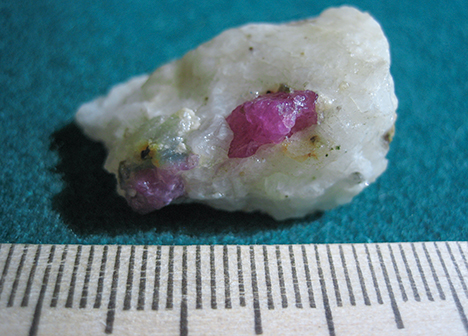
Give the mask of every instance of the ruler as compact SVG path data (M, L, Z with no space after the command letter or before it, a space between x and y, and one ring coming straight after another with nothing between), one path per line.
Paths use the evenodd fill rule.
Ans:
M291 245L134 246L121 245L32 245L0 244L0 335L290 335L468 335L468 242L427 242L423 243Z

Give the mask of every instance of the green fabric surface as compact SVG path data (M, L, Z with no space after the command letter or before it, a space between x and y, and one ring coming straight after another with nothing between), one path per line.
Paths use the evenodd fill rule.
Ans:
M106 155L102 146L87 139L72 120L79 105L105 93L112 85L142 73L149 72L229 28L251 22L282 22L315 16L328 7L342 5L341 1L301 1L297 0L261 1L126 0L120 1L63 0L25 1L6 0L0 3L0 165L0 242L24 243L145 244L190 244L315 243L450 240L467 240L468 186L468 56L468 10L465 1L420 0L411 2L360 0L347 3L372 14L381 24L390 42L393 74L399 103L396 135L388 156L390 161L387 171L351 203L327 212L303 218L278 222L262 214L229 213L194 204L171 206L146 216L133 213L115 193L115 179L101 168Z

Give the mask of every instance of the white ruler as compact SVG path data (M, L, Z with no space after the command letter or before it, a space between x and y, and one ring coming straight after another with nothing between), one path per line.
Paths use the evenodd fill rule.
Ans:
M468 242L427 242L421 243L317 245L186 246L16 245L0 244L0 335L261 335L468 335Z

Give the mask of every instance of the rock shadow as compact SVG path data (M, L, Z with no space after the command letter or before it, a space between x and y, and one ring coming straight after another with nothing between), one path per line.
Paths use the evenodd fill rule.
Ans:
M278 230L296 224L298 220L277 221L266 215L258 213L229 212L217 210L200 204L191 204L171 205L147 215L139 215L130 209L123 198L117 195L115 191L117 181L114 176L106 172L103 167L106 156L106 151L103 145L87 138L73 121L51 135L51 150L57 151L59 155L59 161L54 171L62 176L64 184L63 190L53 198L53 208L60 214L63 221L78 235L83 236L96 235L115 236L125 234L134 234L156 229L157 232L170 232L176 234L182 233L196 237L221 234L229 234L240 237L247 237L264 230ZM319 218L322 214L318 214L306 219L310 222ZM300 222L305 223L303 218Z

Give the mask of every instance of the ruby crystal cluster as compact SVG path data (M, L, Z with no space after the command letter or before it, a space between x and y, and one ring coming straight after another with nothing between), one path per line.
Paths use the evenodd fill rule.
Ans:
M314 124L317 124L317 114L315 108L315 103L318 95L312 91L306 90L303 91L267 93L244 103L238 106L226 119L230 127L234 134L228 153L228 158L243 158L251 156L256 153L259 147L266 144L276 144L282 142L285 138Z

